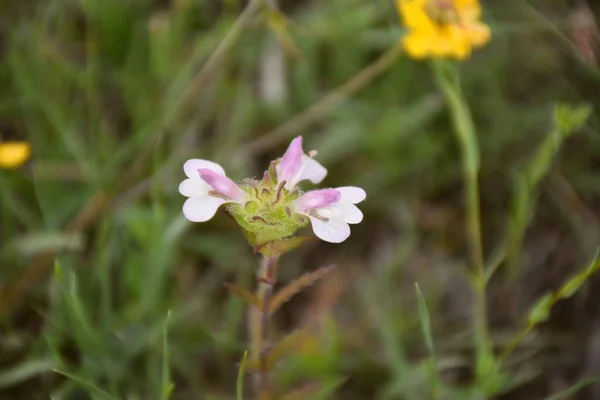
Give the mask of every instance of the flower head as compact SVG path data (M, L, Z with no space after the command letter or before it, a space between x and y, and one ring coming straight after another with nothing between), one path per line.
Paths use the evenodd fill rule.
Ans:
M183 213L188 220L195 222L204 222L213 217L220 206L224 205L225 209L243 229L252 246L258 246L288 238L310 223L316 235L323 240L335 243L343 242L350 234L349 223L359 223L362 219L362 214L355 205L366 197L364 190L352 187L333 189L314 190L303 194L297 184L305 179L317 184L325 177L327 170L312 158L316 153L304 154L302 147L302 137L297 137L292 141L284 155L271 163L262 180L246 179L237 184L227 177L222 167L211 161L195 159L187 161L184 165L184 170L188 178L179 185L179 192L188 197L183 207Z
M30 157L31 151L30 145L26 142L19 142L15 141L13 142L8 142L0 143L0 168L12 169L17 168L24 164L28 159Z
M470 56L473 48L481 47L489 41L491 36L489 27L480 21L481 13L481 7L478 0L395 0L401 17L409 31L403 40L404 47L408 54L415 58L424 58L428 57L441 58L450 57L460 59L464 59Z

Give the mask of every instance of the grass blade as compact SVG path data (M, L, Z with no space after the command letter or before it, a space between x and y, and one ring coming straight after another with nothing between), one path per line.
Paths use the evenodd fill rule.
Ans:
M245 365L247 357L248 352L246 350L243 355L243 357L239 367L239 370L237 378L237 383L236 388L237 386L236 395L236 400L243 400L243 393L244 375Z
M20 383L39 375L52 370L52 368L56 364L50 359L31 359L33 360L26 361L11 369L0 371L0 388L4 388L19 384Z
M437 372L437 365L435 351L433 341L430 317L425 300L419 286L416 282L415 287L418 299L419 307L419 314L422 333L429 353L428 370L428 374L433 394L434 399L441 399L440 384L439 378Z
M66 377L89 390L90 392L100 396L104 399L109 400L119 400L118 398L99 388L94 385L90 382L80 377L70 373L63 371L57 370L53 370L53 371Z
M161 383L161 400L167 400L169 399L174 388L174 384L171 382L170 375L169 351L168 342L168 329L171 313L169 309L164 325L163 330L163 341L162 345L163 349L162 372Z
M556 400L565 399L569 396L577 392L587 386L595 384L600 383L600 378L591 378L589 379L583 380L561 392L546 398L545 400Z

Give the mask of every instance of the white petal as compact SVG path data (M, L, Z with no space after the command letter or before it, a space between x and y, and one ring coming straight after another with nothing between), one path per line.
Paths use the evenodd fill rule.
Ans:
M307 158L307 160L305 161L300 174L296 181L299 182L304 180L308 180L315 184L319 183L324 179L327 174L327 169L315 160L311 158Z
M326 222L314 217L309 217L311 221L313 230L316 236L325 241L332 243L340 243L347 239L350 235L350 228L348 224L342 220L330 219Z
M363 201L366 197L366 192L361 188L357 187L348 187L340 187L335 189L342 193L342 197L340 201L345 202L349 202L355 204Z
M213 188L201 179L197 178L193 178L184 180L179 186L179 191L183 196L190 197L199 197L208 195L208 192Z
M204 168L208 169L220 175L224 176L226 175L224 169L219 165L211 161L199 159L190 159L183 164L184 171L188 178L199 178L198 169Z
M221 204L228 202L226 200L210 196L204 196L202 197L189 198L183 205L183 212L186 218L187 219L193 222L205 222L212 218Z
M358 207L353 204L349 203L339 203L335 206L340 209L342 216L343 220L347 223L356 224L360 223L363 219L363 214Z

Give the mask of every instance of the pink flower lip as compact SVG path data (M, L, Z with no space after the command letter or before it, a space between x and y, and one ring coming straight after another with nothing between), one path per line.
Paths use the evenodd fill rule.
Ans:
M198 169L198 171L202 180L209 184L215 191L231 199L235 200L239 200L244 196L244 192L230 179L211 170L204 168Z
M323 208L331 205L336 203L340 200L341 196L341 192L335 189L321 189L307 192L298 199L296 205L298 209L304 211L312 209Z
M282 157L279 164L279 179L283 181L284 180L288 182L300 171L303 163L302 137L299 136L293 139L285 153Z

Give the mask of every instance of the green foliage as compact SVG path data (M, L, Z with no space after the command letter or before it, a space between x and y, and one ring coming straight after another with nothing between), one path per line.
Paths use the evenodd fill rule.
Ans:
M550 171L554 157L562 145L563 140L580 129L588 119L592 110L590 106L585 104L576 106L557 104L554 110L554 125L548 135L525 165L514 176L513 194L508 232L508 257L509 277L513 279L518 270L518 259L521 249L523 237L535 211L535 200L539 186L542 180Z
M580 130L587 122L593 110L591 105L587 104L573 105L560 103L556 105L554 112L554 118L557 129L565 136L568 136Z
M247 358L248 353L246 350L244 353L239 367L237 380L236 385L236 400L243 400L243 395L244 391L243 390L244 382L245 366Z
M550 315L550 311L553 305L560 300L571 297L589 278L592 274L600 268L600 259L596 256L587 268L574 276L566 282L555 292L546 294L536 302L529 314L528 320L530 325L534 326L547 320Z
M596 384L600 382L600 380L596 378L589 379L583 380L559 393L546 398L545 400L554 400L567 399L574 394L584 388L588 386Z
M484 18L492 25L493 41L460 67L460 99L442 97L426 64L400 56L395 47L402 32L392 1L283 2L281 10L263 14L260 7L242 14L246 1L117 1L0 1L3 46L0 67L0 141L22 137L33 144L33 160L20 171L0 171L0 387L5 398L102 399L230 399L236 397L239 355L244 349L249 295L230 296L221 285L245 289L253 286L257 260L232 221L223 216L205 224L190 224L182 217L177 185L184 177L181 165L189 158L212 159L225 167L229 176L261 176L264 164L282 153L288 140L300 133L329 171L325 186L357 185L366 188L365 217L342 246L321 243L299 250L310 240L308 227L303 238L273 242L254 250L270 255L292 250L278 274L282 287L294 281L272 309L290 300L272 316L273 348L294 327L312 337L288 344L272 375L279 389L293 398L423 400L434 394L431 362L422 364L423 353L433 356L432 330L436 331L435 356L443 399L480 399L498 392L509 398L550 397L548 381L558 376L574 386L553 398L565 398L593 383L578 377L582 360L571 361L573 339L587 336L591 332L551 312L552 303L571 296L597 304L597 290L581 291L596 267L577 273L555 292L549 284L589 257L598 243L597 205L600 197L598 122L598 66L579 64L562 17L570 11L564 1L544 1L543 14L531 11L533 2L485 3ZM460 158L447 106L453 104L473 118L479 154L469 153L469 166L478 168L486 264L513 268L513 280L487 279L491 289L514 289L516 298L541 298L529 315L518 315L544 332L514 358L498 360L486 352L477 366L470 351L472 301L464 284L465 249ZM297 295L320 274L293 280L316 265L338 264L341 274ZM503 348L503 331L495 330L505 301L489 295L488 314L495 349ZM281 88L282 97L268 102L264 95L267 82ZM590 318L567 300L562 303L574 320ZM415 279L427 288L427 304L412 291ZM561 325L561 346L555 346L555 324ZM371 64L385 54L387 63ZM310 119L296 118L311 109Z
M546 294L539 299L535 304L529 313L528 321L530 325L536 325L547 320L550 315L550 310L553 304L553 298L552 294Z
M170 369L169 352L168 339L167 335L171 313L172 312L168 311L166 320L163 328L162 341L162 351L163 353L161 371L162 369L161 390L160 389L161 396L161 400L169 400L173 391L175 387L171 381L170 374Z
M322 267L312 272L303 274L298 278L294 280L275 294L270 305L269 312L273 313L279 309L283 304L291 299L295 295L299 293L303 290L315 284L318 280L322 279L332 271L336 267L333 265L330 266Z
M433 341L431 323L425 300L417 283L415 283L415 287L418 299L419 307L419 314L422 332L429 355L428 366L427 366L431 389L434 399L441 399L440 382L437 369L438 369Z

